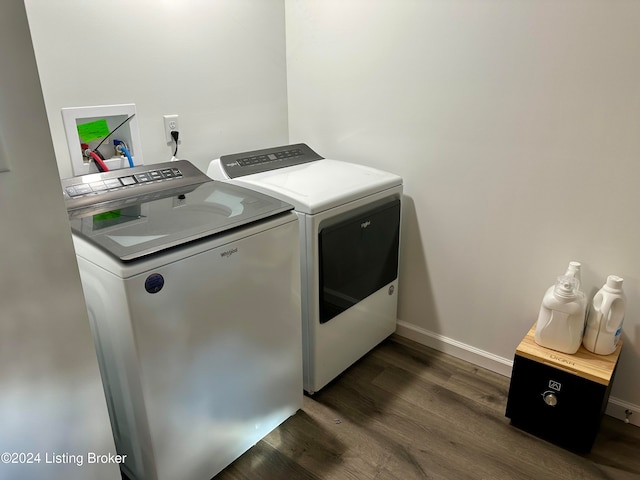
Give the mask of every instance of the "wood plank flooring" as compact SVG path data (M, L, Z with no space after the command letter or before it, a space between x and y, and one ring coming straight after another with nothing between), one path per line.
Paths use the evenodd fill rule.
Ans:
M509 479L601 479L640 480L640 429L607 416L603 420L600 433L590 455L577 455L529 435L511 426L504 415L510 379L393 335L313 397L305 397L303 408L217 476L215 480L316 480Z

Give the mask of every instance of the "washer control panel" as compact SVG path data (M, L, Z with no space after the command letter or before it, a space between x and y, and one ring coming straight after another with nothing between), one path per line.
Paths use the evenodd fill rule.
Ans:
M185 159L175 162L167 162L150 166L140 166L128 169L123 169L63 179L62 184L64 199L68 211L96 204L163 190L211 181L212 180Z
M65 187L65 192L69 197L73 198L84 195L97 194L111 190L121 189L127 187L137 186L144 183L179 178L183 176L179 168L169 168L160 170L151 170L133 175L129 175L87 183L79 182Z
M220 156L220 162L225 172L229 178L234 178L310 162L322 159L324 159L305 144L296 144L222 156Z

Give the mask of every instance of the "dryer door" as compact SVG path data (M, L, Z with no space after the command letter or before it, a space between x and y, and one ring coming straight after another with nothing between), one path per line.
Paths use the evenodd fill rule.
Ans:
M365 298L374 293L397 278L400 216L400 199L394 198L346 214L319 231L319 295L320 323L325 323Z

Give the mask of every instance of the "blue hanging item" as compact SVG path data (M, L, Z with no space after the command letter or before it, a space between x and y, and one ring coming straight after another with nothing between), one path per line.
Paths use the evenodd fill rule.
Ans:
M130 168L132 168L135 166L131 155L124 141L114 139L114 141L113 142L117 152L126 156L127 157Z

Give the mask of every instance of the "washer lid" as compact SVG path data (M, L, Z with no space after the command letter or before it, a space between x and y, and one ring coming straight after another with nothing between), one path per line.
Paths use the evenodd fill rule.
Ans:
M292 205L266 195L231 184L217 181L207 181L202 184L172 188L159 192L129 197L103 205L98 204L93 208L86 208L69 216L73 232L105 250L122 261L131 261L186 243L246 225L293 209Z
M260 173L235 178L234 183L274 196L293 205L297 211L309 214L314 214L349 202L402 184L402 178L394 174L357 164L327 159L323 159L312 162Z

